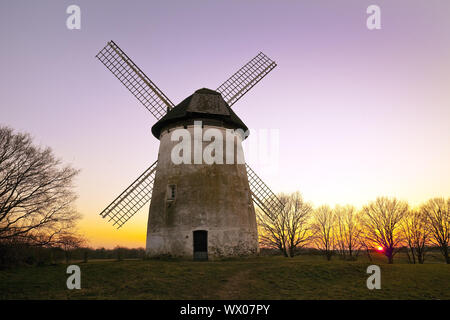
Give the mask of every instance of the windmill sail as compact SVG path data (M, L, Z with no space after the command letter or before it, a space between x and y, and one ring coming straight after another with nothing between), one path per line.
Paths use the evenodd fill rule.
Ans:
M166 114L167 110L173 108L174 104L165 95L139 68L111 39L107 44L96 56L126 87L158 120Z
M109 221L113 221L113 225L119 228L147 203L151 200L157 162L156 160L153 164L126 189L107 207L99 214L104 218L109 218Z
M283 204L279 199L273 192L259 177L249 166L250 165L246 164L247 173L250 189L254 203L258 205L265 214L271 216L280 212L283 208Z
M259 54L241 68L220 86L215 90L221 93L224 99L230 107L263 78L277 65L274 61L267 57L264 53L260 52Z

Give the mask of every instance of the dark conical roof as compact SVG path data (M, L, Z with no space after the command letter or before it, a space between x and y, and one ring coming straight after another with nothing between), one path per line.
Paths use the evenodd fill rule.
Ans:
M162 130L169 126L176 124L184 125L191 124L195 120L205 120L206 124L210 121L214 121L214 124L221 123L224 127L236 129L248 130L247 126L242 121L233 111L224 100L219 92L207 88L203 88L196 91L173 108L152 127L152 134L159 139Z

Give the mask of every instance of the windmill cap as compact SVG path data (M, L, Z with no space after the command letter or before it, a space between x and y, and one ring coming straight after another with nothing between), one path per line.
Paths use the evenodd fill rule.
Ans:
M172 127L192 125L194 121L202 121L204 125L213 125L233 129L241 129L245 132L248 128L229 106L222 97L222 95L218 92L207 88L203 88L196 91L173 108L167 112L165 116L160 119L152 128L152 134L159 139L161 132Z
M197 90L193 93L205 94L220 95L221 97L221 93L218 92L211 89L206 88L202 88Z

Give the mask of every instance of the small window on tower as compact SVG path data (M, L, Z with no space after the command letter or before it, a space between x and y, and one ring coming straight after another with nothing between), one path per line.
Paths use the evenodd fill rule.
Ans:
M167 199L170 200L175 200L176 194L176 185L170 185L168 186L167 195Z

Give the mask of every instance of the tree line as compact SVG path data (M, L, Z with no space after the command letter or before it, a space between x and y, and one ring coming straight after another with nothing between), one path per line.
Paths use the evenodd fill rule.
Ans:
M424 264L427 250L431 247L438 247L446 263L450 264L449 251L450 229L450 198L432 198L414 209L406 202L394 198L380 197L358 209L351 205L330 207L326 204L315 208L309 203L305 201L299 191L291 194L279 194L278 198L281 203L280 208L268 214L261 210L257 210L257 218L261 247L278 249L285 257L293 257L298 249L308 247L319 249L328 261L334 255L338 255L344 259L356 259L361 252L368 252L376 248L385 255L389 263L394 263L394 257L401 249L405 249L409 262Z

